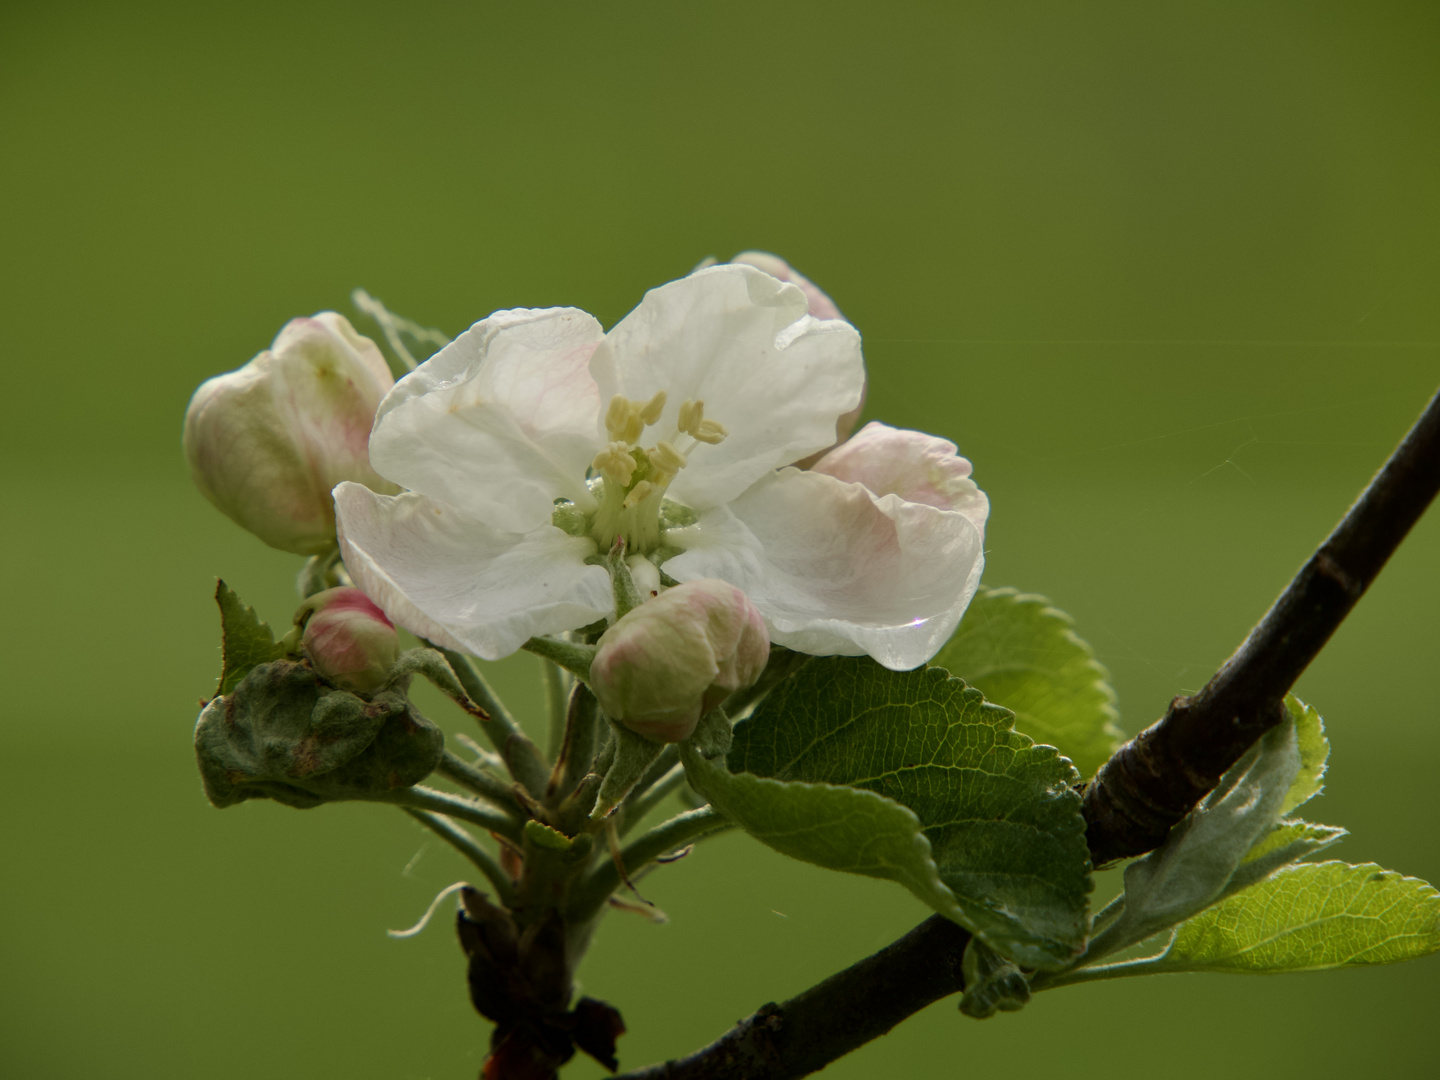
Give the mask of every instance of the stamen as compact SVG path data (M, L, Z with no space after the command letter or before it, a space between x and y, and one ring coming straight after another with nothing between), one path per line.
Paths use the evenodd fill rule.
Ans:
M667 399L666 391L660 390L644 405L638 411L639 417L647 427L656 424L659 420Z
M622 509L630 509L642 502L654 489L654 485L648 480L641 480L626 496L622 504Z
M728 430L724 425L717 421L709 419L702 419L690 433L697 441L713 445L722 442L728 435Z
M651 453L652 464L663 472L673 475L686 466L687 458L670 443L663 440L659 442Z
M623 395L617 394L612 397L607 408L605 419L606 429L612 440L623 441L630 441L624 439L625 430L631 414L631 404Z
M622 441L613 441L597 454L592 462L592 467L604 475L606 479L614 481L623 487L629 485L636 467L635 458L630 454L628 444Z
M698 427L703 417L703 400L688 399L681 404L677 425L679 431L693 435L694 429Z

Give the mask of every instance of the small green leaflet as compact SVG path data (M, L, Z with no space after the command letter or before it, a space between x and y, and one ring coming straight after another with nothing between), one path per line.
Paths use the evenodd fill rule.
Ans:
M1369 864L1356 866L1337 861L1295 864L1210 908L1179 926L1169 949L1154 961L1142 962L1144 973L1191 971L1253 973L1317 970L1337 967L1398 962L1440 951L1440 892L1427 883Z
M1320 715L1314 707L1304 704L1292 694L1286 697L1284 704L1295 724L1301 767L1282 805L1281 813L1286 816L1320 792L1330 749Z
M1092 649L1072 632L1072 620L1039 595L1020 594L1012 588L980 589L957 630L931 663L961 677L992 701L1014 712L1016 726L1036 740L1056 746L1075 763L1083 776L1091 776L1118 747L1123 737L1116 724L1115 696Z
M250 671L261 664L281 658L287 654L287 646L283 643L277 644L268 625L260 620L252 608L244 605L235 592L228 587L223 580L217 580L215 599L220 608L222 628L222 672L216 693L217 697L230 693Z
M1074 768L1052 747L1039 746L1013 729L1012 716L940 669L891 672L866 658L815 658L767 698L752 717L736 725L727 778L718 768L691 778L698 788L742 828L787 854L823 865L900 880L928 904L977 933L994 949L1025 967L1051 967L1068 963L1084 945L1090 876ZM938 873L938 882L916 864L916 828ZM853 866L862 851L871 870Z

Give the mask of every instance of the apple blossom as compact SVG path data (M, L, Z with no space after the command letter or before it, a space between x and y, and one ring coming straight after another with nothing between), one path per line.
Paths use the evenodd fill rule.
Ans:
M363 696L372 693L387 681L400 655L399 639L393 624L377 606L357 587L337 587L311 596L297 613L296 622L302 626L305 651L317 671L335 685Z
M832 446L837 418L858 407L865 380L858 333L845 321L815 319L802 290L746 264L712 266L654 290L607 334L592 316L573 308L500 311L477 324L398 383L379 408L369 447L375 469L410 491L389 497L348 482L335 489L342 553L351 576L396 623L438 643L492 660L510 654L531 637L585 627L614 613L608 573L593 559L621 537L631 555L645 555L673 582L715 577L745 590L761 614L772 641L814 654L867 654L895 670L921 665L947 640L979 584L986 503L955 458L947 503L909 498L953 445L915 433L898 433L860 445L886 459L893 490L871 491L842 454L833 473L784 467Z
M590 686L606 715L643 736L659 742L675 742L690 736L700 719L736 691L753 685L764 669L771 650L762 617L741 589L717 579L697 579L674 586L624 615L600 637L590 669Z
M196 485L218 509L271 546L299 554L321 554L335 545L335 526L331 489L342 480L356 481L387 493L399 490L370 469L366 445L377 405L394 383L380 350L338 313L323 312L286 323L271 346L241 368L206 381L194 393L187 409L183 443Z

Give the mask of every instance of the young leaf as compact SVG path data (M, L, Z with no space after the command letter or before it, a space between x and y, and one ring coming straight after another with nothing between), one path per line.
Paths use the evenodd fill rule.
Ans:
M268 625L260 620L252 608L244 605L235 592L218 579L215 597L221 613L222 633L222 672L216 693L217 697L230 693L254 667L283 657L286 653L286 646L276 643Z
M1146 973L1191 971L1269 973L1397 962L1440 951L1440 892L1425 882L1368 864L1358 866L1331 861L1290 866L1180 925L1167 952L1145 965Z
M1226 775L1201 804L1174 827L1161 847L1126 867L1123 914L1090 942L1087 962L1131 946L1198 913L1221 898L1235 873L1258 840L1268 837L1275 829L1281 806L1302 764L1294 724L1283 723L1265 735Z
M784 781L865 789L909 809L918 820L942 882L956 898L958 916L934 902L934 888L916 894L985 939L990 946L1025 967L1051 967L1068 962L1083 945L1090 878L1079 799L1071 787L1079 777L1053 747L1038 746L1012 728L1012 715L939 669L892 672L865 658L816 658L775 690L748 720L737 723L728 762L731 771ZM836 811L859 803L834 803Z
M981 589L970 605L957 631L931 662L960 677L990 700L1014 712L1016 727L1041 742L1053 745L1072 760L1083 776L1090 776L1118 747L1123 737L1115 722L1119 718L1107 674L1088 645L1074 634L1071 619L1040 596L1018 593L1011 588Z
M719 811L757 839L784 854L831 869L896 881L940 913L968 926L951 890L941 881L917 815L889 799L858 788L776 780L744 773L730 774L723 762L704 759L693 744L685 743L680 751L690 783Z
M1281 813L1286 816L1320 792L1330 748L1319 713L1315 708L1300 702L1293 694L1286 697L1285 706L1295 725L1301 764L1300 769L1282 805Z

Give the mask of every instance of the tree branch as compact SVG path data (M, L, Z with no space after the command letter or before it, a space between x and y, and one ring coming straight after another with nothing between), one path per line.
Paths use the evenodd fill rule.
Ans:
M1280 721L1283 698L1372 582L1440 488L1440 397L1438 393L1382 469L1236 652L1197 695L1174 700L1164 717L1116 752L1086 789L1084 806L1089 845L1095 865L1153 849L1259 736ZM768 1004L707 1047L687 1057L623 1075L618 1080L786 1080L810 1074L882 1034L919 1009L964 987L960 963L969 934L937 914L891 945L780 1005Z

